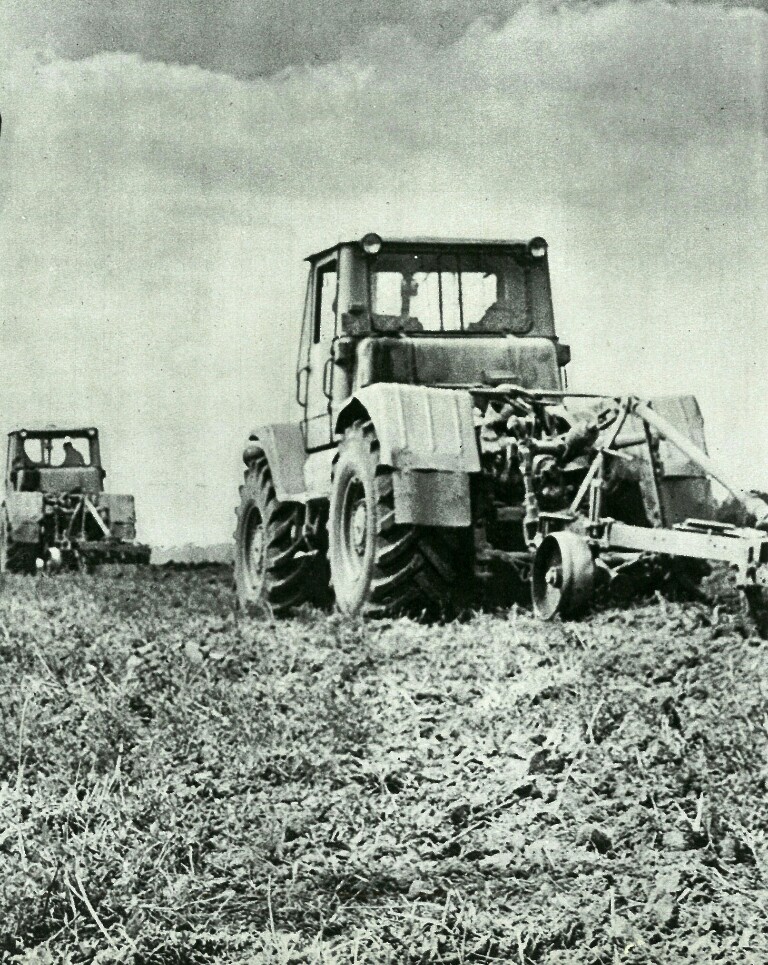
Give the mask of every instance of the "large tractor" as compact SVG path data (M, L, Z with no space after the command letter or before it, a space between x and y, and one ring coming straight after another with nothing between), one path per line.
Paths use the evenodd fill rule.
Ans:
M151 549L136 541L134 496L103 492L105 472L101 462L99 435L96 428L48 428L43 429L17 429L9 433L5 478L5 490L0 516L0 572L34 572L41 569L74 568L114 562L149 563Z
M730 563L755 615L763 614L768 582L768 505L754 494L742 491L707 455L702 418L695 398L686 395L649 400L569 392L566 377L570 348L558 340L554 323L546 242L439 239L385 239L371 233L359 241L343 242L309 257L309 274L296 378L297 419L257 427L242 454L246 467L237 516L235 574L239 604L247 609L266 605L275 612L334 598L339 609L348 614L445 613L472 602L476 574L494 560L506 564L500 569L530 583L534 612L544 619L575 616L589 606L595 587L660 563L693 574L705 560ZM750 526L716 523L710 480L716 479L742 503Z

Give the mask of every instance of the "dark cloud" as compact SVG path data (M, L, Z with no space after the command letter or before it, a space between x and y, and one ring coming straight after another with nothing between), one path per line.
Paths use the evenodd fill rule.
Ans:
M149 60L198 66L244 78L267 76L286 67L331 62L361 47L378 30L402 32L431 47L442 47L459 39L471 25L481 20L493 27L504 26L520 9L531 4L522 0L370 0L209 0L64 0L5 0L5 24L14 23L27 44L49 50L56 56L78 60L103 52L131 52ZM768 0L698 0L700 5L768 9ZM590 0L551 0L535 5L554 11L564 8L587 9L596 4Z
M131 4L120 0L60 0L54 7L43 0L15 0L14 15L31 44L47 46L58 56L79 59L103 52L127 52L168 63L191 64L241 77L266 76L287 66L330 62L366 40L377 29L403 27L430 45L441 45L456 40L475 19L486 18L497 24L503 23L519 4L519 0L481 0L470 5L460 0L431 0L415 3L411 0L356 0L347 4L332 0L204 0L132 0Z

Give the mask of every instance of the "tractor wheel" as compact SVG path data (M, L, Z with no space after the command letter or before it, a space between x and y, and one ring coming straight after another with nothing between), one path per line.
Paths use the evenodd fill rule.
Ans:
M347 430L336 457L331 491L329 529L331 578L338 608L344 613L380 616L401 614L438 616L453 613L468 601L473 577L474 553L472 530L395 523L392 470L380 465L378 440L372 422L357 422Z
M768 587L756 585L744 588L744 611L745 621L749 630L754 632L763 639L768 639Z
M329 596L327 558L323 550L307 550L302 538L302 529L304 509L300 504L279 501L276 496L268 463L263 451L258 450L245 474L235 536L235 585L239 605L245 612L265 608L278 615L305 603L325 604Z
M584 538L570 531L563 531L547 535L538 548L534 558L531 581L532 597L534 612L540 619L549 620L559 614L563 619L579 615L588 605L593 593L595 578L595 566L589 546Z
M0 519L0 573L15 573L34 574L37 569L36 563L38 554L37 547L15 542L10 535L10 528L7 513L3 510Z

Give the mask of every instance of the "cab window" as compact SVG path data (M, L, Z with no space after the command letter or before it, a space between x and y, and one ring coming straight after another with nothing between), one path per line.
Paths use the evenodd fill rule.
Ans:
M526 267L510 252L400 252L384 251L377 256L370 270L370 303L373 328L380 330L397 330L409 332L510 332L518 334L527 332L532 324Z
M338 274L336 261L318 269L316 277L313 334L313 343L318 343L322 336L332 335L335 331L336 307Z

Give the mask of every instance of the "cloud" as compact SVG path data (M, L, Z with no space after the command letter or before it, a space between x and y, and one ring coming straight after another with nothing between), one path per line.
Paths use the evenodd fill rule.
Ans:
M50 51L53 56L77 61L104 52L125 52L169 64L193 65L243 78L265 76L290 66L332 62L360 51L377 31L399 30L434 49L455 43L477 21L499 29L531 5L522 0L475 0L471 5L459 0L360 0L343 4L333 0L180 0L133 0L128 4L114 0L59 0L55 5L39 0L6 0L5 28L15 25L26 45ZM590 10L591 0L550 0L539 8L555 13ZM768 9L768 0L727 0L725 7ZM700 0L699 6L724 5L718 0Z
M596 7L522 8L503 26L476 22L446 46L388 24L332 63L294 67L274 77L236 77L203 67L148 62L137 54L101 53L75 61L45 57L16 44L9 52L0 101L5 123L0 149L0 315L3 343L18 379L0 384L0 409L7 420L79 418L105 425L113 486L137 492L146 536L159 542L229 537L242 441L251 424L289 416L305 254L364 231L493 236L543 234L550 240L556 312L564 335L574 346L573 376L583 387L698 393L709 421L712 446L750 484L764 471L768 424L755 424L754 412L764 410L766 245L768 238L765 114L766 14L714 6L614 3Z

